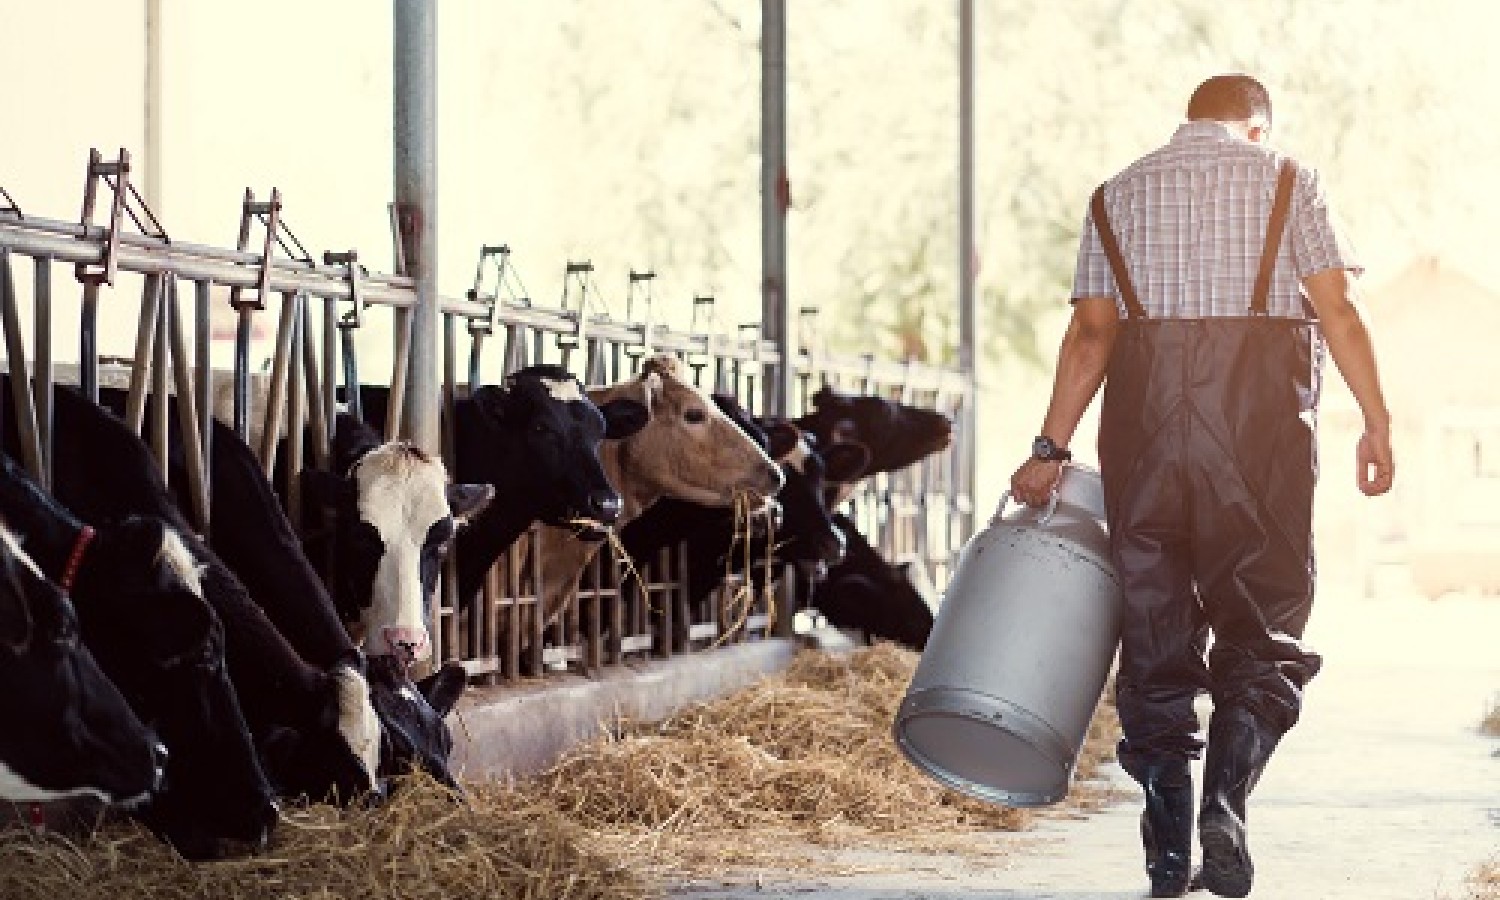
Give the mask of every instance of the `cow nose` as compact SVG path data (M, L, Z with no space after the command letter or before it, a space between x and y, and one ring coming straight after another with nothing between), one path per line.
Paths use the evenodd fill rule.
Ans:
M425 629L417 628L390 627L382 629L382 635L388 652L406 664L409 664L427 657L430 651L428 634Z
M587 496L587 510L588 516L605 525L613 525L618 519L621 511L622 503L618 494L610 490L598 490L590 492Z

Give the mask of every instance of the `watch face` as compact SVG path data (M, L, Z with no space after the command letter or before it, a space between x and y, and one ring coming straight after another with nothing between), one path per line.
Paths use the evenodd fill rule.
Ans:
M1043 435L1034 439L1032 450L1033 455L1040 459L1046 459L1050 457L1055 449L1055 444L1048 438Z

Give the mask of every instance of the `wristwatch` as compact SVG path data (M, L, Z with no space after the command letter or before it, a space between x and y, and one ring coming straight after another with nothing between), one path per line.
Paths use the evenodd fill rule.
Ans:
M1035 438L1032 444L1032 457L1038 460L1049 461L1068 461L1072 459L1071 451L1058 445L1053 439L1045 435L1040 435Z

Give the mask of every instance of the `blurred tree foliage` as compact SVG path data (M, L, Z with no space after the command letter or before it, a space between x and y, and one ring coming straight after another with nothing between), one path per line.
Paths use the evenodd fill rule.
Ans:
M1054 348L1038 345L1038 327L1064 314L1084 204L1095 183L1171 136L1193 85L1218 71L1251 71L1269 84L1276 104L1275 143L1322 170L1332 198L1371 265L1399 266L1412 251L1485 258L1483 165L1500 147L1487 105L1498 63L1464 0L1263 0L1247 5L1200 0L976 0L977 208L983 350L988 357L1043 364ZM834 349L952 362L956 335L956 5L942 0L823 0L788 4L788 120L791 194L789 284L794 305L818 307L815 341ZM577 192L569 224L578 243L653 265L682 302L695 292L717 293L726 325L757 318L759 299L759 4L753 0L658 0L650 4L566 0L529 13L554 23L524 38L556 64L531 74L528 88L546 95L553 137L548 152Z

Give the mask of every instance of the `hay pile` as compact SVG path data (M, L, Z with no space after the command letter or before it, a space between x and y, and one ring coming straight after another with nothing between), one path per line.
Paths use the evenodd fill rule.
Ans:
M634 900L655 894L641 879L590 849L589 836L547 804L521 805L522 798L499 789L476 787L468 804L457 803L433 780L414 776L386 805L374 810L341 810L321 805L288 810L267 851L258 856L201 864L187 864L141 827L114 824L76 843L57 835L16 830L0 832L0 896L8 900L123 900L127 898L174 900L275 898L279 900L420 900L479 900Z
M1500 737L1500 695L1497 695L1480 724L1479 728L1481 733L1486 735Z
M844 656L804 651L787 671L726 698L695 707L658 725L630 725L616 735L578 749L550 771L533 788L589 829L614 836L691 837L697 842L714 833L733 834L736 856L753 856L753 840L783 842L786 831L815 843L843 845L856 843L909 848L943 843L934 836L1026 828L1035 813L983 804L943 788L912 767L898 752L891 737L891 724L917 662L917 654L888 645L879 645ZM1115 743L1111 710L1101 716L1081 764L1079 777L1093 777ZM1082 803L1097 799L1098 792L1079 791Z
M1471 900L1500 900L1500 858L1481 865L1469 878Z

